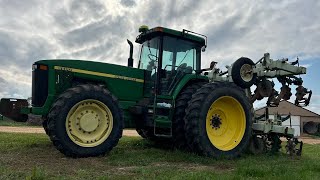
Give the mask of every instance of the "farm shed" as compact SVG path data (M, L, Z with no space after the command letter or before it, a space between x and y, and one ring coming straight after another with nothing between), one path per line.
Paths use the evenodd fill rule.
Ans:
M320 115L316 113L306 109L305 108L296 106L292 103L288 101L281 101L278 107L269 107L269 118L274 118L274 117L277 113L282 116L286 116L290 114L291 114L291 124L294 129L295 127L295 136L299 136L306 131L303 130L305 129L312 124L313 128L317 128L318 130L318 125L320 122ZM265 113L267 107L263 107L256 110L255 111L256 115L261 115ZM290 125L290 120L287 120L282 123L285 125Z

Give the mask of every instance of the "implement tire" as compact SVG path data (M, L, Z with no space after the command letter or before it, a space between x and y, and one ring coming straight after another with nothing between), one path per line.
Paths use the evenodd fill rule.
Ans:
M184 88L180 93L176 99L175 108L175 112L173 120L172 130L172 134L173 146L178 149L184 149L188 148L188 147L185 134L185 123L184 118L186 114L186 108L188 107L188 103L191 99L193 94L205 84L208 82L197 82L192 84L191 84Z
M188 143L193 151L202 155L218 158L222 157L225 158L235 158L242 154L246 149L250 141L252 131L251 127L252 123L252 118L251 105L245 94L244 90L232 83L224 82L219 82L215 83L209 83L203 86L193 95L186 111L185 123L186 135Z
M232 66L232 71L231 75L234 83L243 88L249 88L254 84L256 80L257 74L253 73L253 67L255 64L251 59L244 57L242 57L235 61L235 62Z
M118 142L122 135L123 125L123 115L117 100L109 91L102 87L97 85L86 84L84 85L80 85L70 88L60 95L54 103L48 115L48 130L50 138L56 148L61 152L67 156L76 158L79 157L86 157L103 155L111 150Z

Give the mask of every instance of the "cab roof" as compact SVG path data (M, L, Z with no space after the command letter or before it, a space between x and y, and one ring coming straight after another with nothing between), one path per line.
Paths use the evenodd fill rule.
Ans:
M206 36L183 29L182 31L179 31L172 29L161 27L155 27L140 33L142 34L138 35L135 42L139 43L141 44L147 40L149 40L157 36L164 35L171 36L179 38L193 42L198 44L201 46L205 46L206 44L206 39L202 37L206 37Z

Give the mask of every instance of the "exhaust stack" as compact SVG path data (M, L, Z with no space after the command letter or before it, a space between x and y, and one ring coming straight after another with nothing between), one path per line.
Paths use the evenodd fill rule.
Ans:
M133 67L133 57L132 59L133 53L133 45L131 41L127 39L127 41L130 47L130 52L128 60L128 67Z

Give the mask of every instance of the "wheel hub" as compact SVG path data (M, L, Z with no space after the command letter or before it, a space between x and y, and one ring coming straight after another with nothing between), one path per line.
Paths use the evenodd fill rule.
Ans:
M94 147L102 143L107 139L110 134L112 130L113 124L113 118L112 114L110 110L106 105L99 101L91 99L87 99L77 103L70 110L67 116L66 125L67 134L72 141L76 144L82 147Z
M240 75L243 80L247 82L251 81L251 80L253 77L253 71L252 66L248 64L244 64L241 68L240 71Z
M221 120L220 115L214 114L216 115L212 116L211 122L210 125L213 126L211 127L216 129L220 128L221 123L222 124Z
M207 113L206 120L206 129L208 137L211 143L217 148L223 151L228 151L234 149L241 141L245 132L245 127L246 120L245 113L240 102L234 98L229 96L222 96L213 102L210 107Z
M80 128L84 131L87 132L92 132L96 130L99 124L99 122L98 115L96 113L92 112L85 112L85 114L81 116L79 123Z

